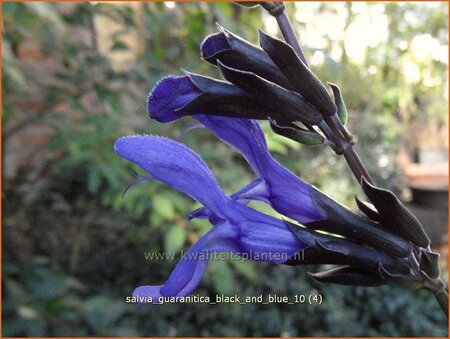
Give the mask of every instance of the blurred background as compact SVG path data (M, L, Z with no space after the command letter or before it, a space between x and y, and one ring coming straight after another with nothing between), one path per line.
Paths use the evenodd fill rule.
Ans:
M257 27L280 38L275 20L259 9L245 9L230 3L93 3L3 2L2 42L3 134L3 336L447 336L447 322L430 293L393 287L357 288L316 284L305 274L319 267L288 267L247 262L211 262L197 293L213 296L217 293L251 295L274 293L291 297L297 294L322 293L323 305L304 305L174 304L158 306L127 304L125 300L138 285L163 283L177 262L173 261L145 261L144 252L185 251L210 225L204 221L186 222L185 215L198 206L192 200L156 182L146 182L135 186L122 198L121 193L136 178L131 165L113 153L113 140L124 135L140 133L160 134L180 139L202 155L229 194L255 178L242 158L204 130L194 130L181 137L182 131L194 121L189 119L166 125L148 120L146 110L147 93L164 74L181 74L181 68L216 77L219 71L199 58L199 45L205 36L217 31L216 22L257 44ZM323 82L330 81L340 85L349 111L349 128L357 137L357 149L378 184L398 193L424 224L442 258L443 277L447 280L448 132L448 3L303 2L287 4L287 10L313 69ZM309 148L272 134L266 123L262 123L272 153L287 167L343 203L354 208L354 194L362 194L343 161L325 147ZM254 207L272 213L267 207L255 203Z

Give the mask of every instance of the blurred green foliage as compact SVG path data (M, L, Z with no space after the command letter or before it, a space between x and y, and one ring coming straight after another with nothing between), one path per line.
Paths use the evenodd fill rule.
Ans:
M198 47L205 36L216 31L215 21L256 43L257 31L269 19L258 9L249 10L227 3L179 3L173 8L162 3L111 4L107 3L3 3L3 138L5 150L21 132L39 122L51 128L50 137L43 150L37 149L41 167L22 164L4 183L3 336L390 336L447 336L447 324L431 296L424 291L413 292L391 287L372 289L317 285L307 278L305 268L292 268L245 262L212 262L198 292L203 295L238 293L242 295L276 294L289 296L319 292L325 297L323 305L207 305L201 304L150 306L126 304L125 299L137 285L164 282L176 261L145 261L144 252L178 252L189 247L209 226L207 222L197 220L188 224L184 216L200 205L158 183L146 182L133 186L122 199L123 189L137 178L133 167L115 155L111 146L118 136L139 133L153 133L177 138L192 121L186 120L164 125L149 121L146 116L145 104L148 91L165 74L181 73L181 68L213 76L219 75L209 64L200 61ZM321 51L326 55L322 64L314 69L322 80L340 84L350 114L350 128L359 139L358 150L377 180L394 189L396 184L395 156L399 138L413 122L443 124L446 120L446 101L442 99L442 84L424 86L421 81L407 85L396 62L409 52L402 44L419 34L431 34L447 45L447 4L430 9L419 4L388 3L382 7L389 20L389 43L368 49L362 66L344 55L340 61L328 56L335 47L330 40ZM262 123L271 150L282 163L340 201L350 204L356 191L354 182L342 159L338 159L327 149L303 147L272 133L267 123ZM231 193L249 182L253 177L243 159L204 130L196 130L182 137L183 141L201 154L216 175L226 192ZM124 69L116 68L113 56L133 49L127 36L138 32L139 45L132 63ZM107 52L101 50L99 17L121 25L112 36ZM434 61L418 65L435 75L444 75L447 65ZM314 10L317 16L335 12L334 4L324 3ZM354 13L350 5L346 5L349 25ZM273 213L267 206L255 204L254 208ZM31 50L36 54L28 65L25 61ZM35 98L41 105L26 104L30 98ZM378 69L375 73L367 73L371 65ZM293 13L296 4L288 4L288 10ZM310 56L318 49L305 49ZM293 20L300 29L306 24Z

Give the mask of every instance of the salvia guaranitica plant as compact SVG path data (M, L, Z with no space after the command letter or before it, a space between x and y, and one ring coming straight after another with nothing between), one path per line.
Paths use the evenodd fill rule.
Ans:
M375 186L353 147L353 139L346 127L347 111L338 85L328 83L331 93L311 70L281 2L240 3L249 7L261 6L276 18L285 42L259 31L259 47L219 26L218 32L205 38L200 47L202 58L219 69L225 80L219 80L184 71L184 75L164 77L152 90L148 99L148 111L150 118L160 122L170 122L190 115L215 135L242 155L257 175L257 179L230 196L224 193L206 164L196 153L180 143L164 137L147 135L123 137L116 141L115 150L117 154L137 165L149 174L146 178L160 181L200 202L204 207L192 212L187 218L207 218L212 225L211 229L196 242L178 263L164 285L138 287L132 294L143 301L162 297L181 297L190 295L201 281L208 264L207 253L228 252L246 256L256 261L263 261L292 266L314 264L336 265L331 269L309 275L318 282L355 286L374 286L393 284L413 289L424 288L432 292L444 312L448 315L448 296L445 285L440 276L437 254L430 249L430 241L417 218L408 210L392 192ZM256 120L269 120L273 132L306 145L328 144L338 155L343 155L369 202L356 198L357 205L361 213L355 213L295 175L274 159L269 153L263 132ZM295 223L272 217L246 206L252 200L263 201Z

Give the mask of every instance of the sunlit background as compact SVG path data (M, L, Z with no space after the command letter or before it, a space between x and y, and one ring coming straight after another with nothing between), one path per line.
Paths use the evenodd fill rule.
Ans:
M233 304L210 306L202 304L149 306L124 303L137 285L164 283L176 261L145 261L144 252L178 252L186 249L211 226L205 221L186 222L185 215L200 205L155 181L135 185L122 199L121 195L126 186L135 180L134 167L115 155L111 146L118 136L149 132L179 139L201 154L227 193L232 193L255 178L242 158L203 129L181 134L194 120L188 119L165 125L147 119L146 100L149 91L164 74L182 74L181 68L218 78L218 70L200 59L199 46L204 37L217 31L216 22L257 45L257 27L281 38L275 20L260 9L243 8L230 3L119 3L115 2L63 3L3 3L2 42L3 84L3 336L443 336L447 336L447 324L432 295L424 291L409 291L397 287L359 288L316 284L307 277L306 271L318 271L319 267L288 267L246 262L211 262L206 275L196 293L213 296L217 293L251 295L274 293L291 297L296 294L320 293L324 299L323 305L245 305ZM315 74L323 81L340 85L349 113L349 129L356 135L358 151L377 183L396 192L422 221L432 240L433 248L442 254L441 265L447 280L448 132L448 4L443 2L384 3L344 2L288 2L287 10ZM354 194L362 195L346 164L326 147L305 147L273 134L266 122L262 123L272 152L286 167L348 206L355 209ZM269 207L254 203L254 207L271 214Z

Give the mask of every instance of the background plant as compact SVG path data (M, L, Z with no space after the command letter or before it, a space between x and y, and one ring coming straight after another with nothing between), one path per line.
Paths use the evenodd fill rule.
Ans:
M200 293L209 294L242 291L242 295L308 293L317 288L327 300L324 305L303 307L250 305L221 305L216 308L204 305L191 305L188 313L183 305L169 305L153 308L124 304L124 298L145 276L157 281L166 277L174 262L145 262L143 251L177 251L188 246L208 224L197 221L190 225L181 217L194 208L191 201L159 185L137 185L122 200L123 182L133 182L134 175L126 163L118 161L111 144L119 136L132 133L153 133L178 137L187 124L179 121L166 127L147 121L144 107L148 91L161 76L182 67L196 72L218 76L204 63L198 63L198 46L204 35L216 31L215 20L254 42L259 25L269 29L272 21L258 11L247 11L227 3L208 4L204 3L96 4L3 3L3 67L4 231L4 335L191 335L290 335L294 336L373 335L447 335L447 323L424 293L419 293L411 304L411 292L395 288L353 289L336 286L321 286L308 282L303 271L263 265L237 264L238 274L229 268L235 263L214 262ZM342 88L351 117L350 128L359 138L358 149L368 167L380 167L376 181L391 189L398 189L399 178L394 160L401 139L413 145L421 143L420 133L435 132L428 142L446 146L447 117L446 78L447 63L437 55L417 55L414 49L423 41L447 48L447 4L352 4L338 5L325 3L312 5L290 4L289 12L295 16L297 7L300 21L292 20L303 32L300 37L319 77L348 85ZM342 202L353 204L352 180L343 163L327 152L299 146L271 133L268 125L264 125L271 149L283 164ZM183 136L183 141L202 154L228 193L233 192L252 178L243 160L204 131ZM366 11L374 17L385 16L389 35L387 40L368 47L361 60L356 58L355 46L345 44ZM328 18L342 18L343 35L314 37L315 25ZM106 19L120 26L106 39L102 29ZM259 281L262 271L269 278Z

